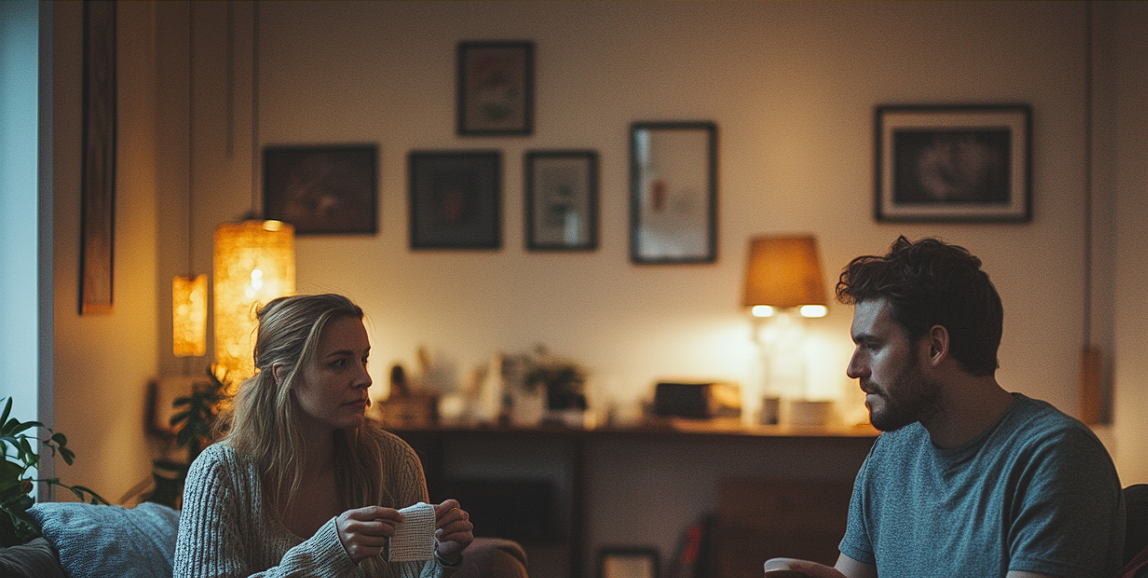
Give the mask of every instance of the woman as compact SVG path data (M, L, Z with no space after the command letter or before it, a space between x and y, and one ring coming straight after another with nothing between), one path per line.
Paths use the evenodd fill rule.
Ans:
M256 375L243 383L236 397L226 438L206 449L192 464L187 478L174 563L174 578L280 576L444 578L451 575L461 562L462 551L473 541L473 527L455 499L434 506L436 537L433 561L388 562L386 545L404 516L396 509L428 501L425 479L417 456L405 442L364 419L371 379L365 369L370 347L360 308L344 297L330 294L278 298L258 311L259 324L255 352Z

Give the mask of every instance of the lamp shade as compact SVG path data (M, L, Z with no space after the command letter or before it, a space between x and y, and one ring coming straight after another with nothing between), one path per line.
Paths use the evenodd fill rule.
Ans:
M747 307L766 306L783 309L811 305L828 306L820 267L816 239L811 235L795 236L764 236L751 239L749 248L742 304Z
M214 276L214 340L216 365L239 381L255 374L253 355L258 308L275 298L292 294L295 290L294 228L289 224L277 221L248 220L242 222L221 224L216 229L214 236L213 272Z
M206 352L207 288L207 274L201 274L194 277L177 276L173 278L172 292L173 354L178 357L197 357L204 356Z

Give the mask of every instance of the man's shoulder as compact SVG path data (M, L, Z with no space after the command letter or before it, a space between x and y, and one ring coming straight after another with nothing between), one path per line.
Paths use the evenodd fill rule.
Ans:
M1019 393L1014 393L1015 401L1012 409L1007 417L1012 429L1024 431L1029 437L1040 437L1047 436L1062 437L1067 436L1074 437L1078 436L1099 442L1092 430L1081 421L1063 412L1047 401L1029 397Z

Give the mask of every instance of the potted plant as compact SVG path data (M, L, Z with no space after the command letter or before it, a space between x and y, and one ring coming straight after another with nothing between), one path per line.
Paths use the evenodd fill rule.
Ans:
M33 478L28 472L40 465L40 456L33 447L41 443L49 449L53 457L58 453L69 466L75 459L74 451L66 447L67 439L63 433L53 431L37 421L22 422L10 415L13 402L12 398L4 398L4 408L0 416L0 451L3 455L3 460L0 464L0 548L25 543L39 536L40 532L33 522L28 510L35 502L31 495L36 483L44 483L69 490L82 502L107 504L106 500L87 487L62 484L58 478ZM35 434L37 429L44 429L49 436L41 438Z
M587 409L587 401L584 392L586 373L578 364L550 355L544 346L538 345L527 363L527 369L523 382L526 388L533 391L544 388L547 408L552 417L560 421L569 421L561 417L567 414L578 422Z
M176 446L188 449L186 461L163 459L153 460L155 470L153 474L155 487L148 501L178 508L188 470L191 464L204 448L214 442L217 430L216 423L224 404L229 399L230 381L225 371L220 375L208 367L208 380L194 383L190 395L175 399L173 405L178 410L169 421L174 429Z

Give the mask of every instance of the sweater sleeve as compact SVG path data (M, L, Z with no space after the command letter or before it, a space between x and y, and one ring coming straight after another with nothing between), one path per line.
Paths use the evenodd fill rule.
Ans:
M354 576L357 568L345 551L338 537L333 518L310 538L293 546L269 530L261 517L261 494L254 468L242 463L231 448L211 446L193 463L187 477L174 562L174 578L281 578L311 576L323 578L341 578Z

